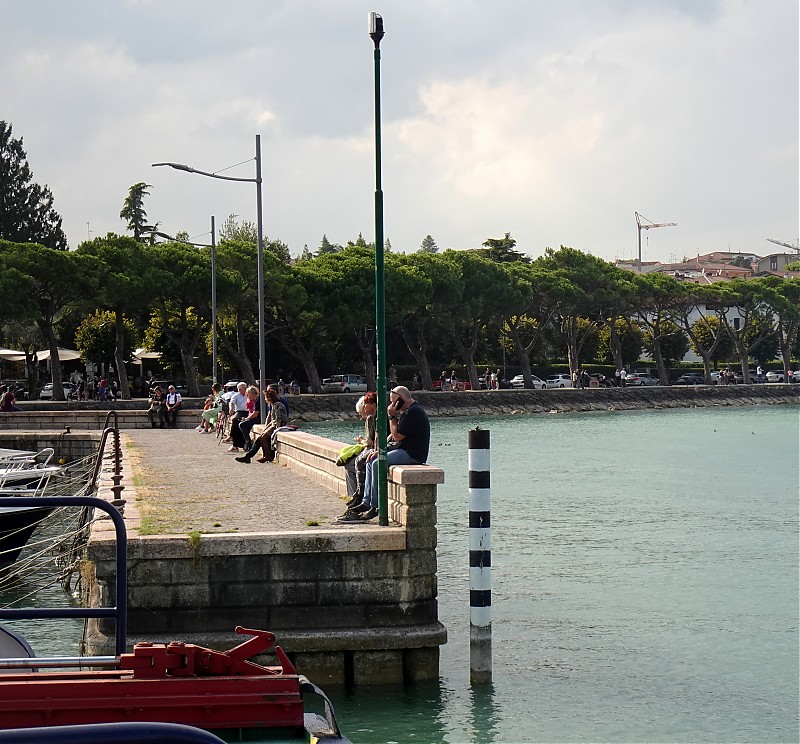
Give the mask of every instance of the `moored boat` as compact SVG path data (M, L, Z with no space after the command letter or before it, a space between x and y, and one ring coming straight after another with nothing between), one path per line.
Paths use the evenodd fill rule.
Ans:
M21 498L20 507L41 501L45 506L90 506L107 512L117 531L117 567L116 608L73 608L45 610L0 609L0 619L75 617L115 617L117 625L115 657L36 657L24 640L0 629L0 636L9 642L0 645L0 657L16 654L13 658L0 658L0 741L5 741L3 731L22 732L68 726L126 726L133 723L179 724L217 733L229 739L318 742L322 744L345 744L349 741L340 734L331 703L322 691L299 674L270 631L236 628L236 634L252 636L227 652L179 642L166 644L138 643L126 653L126 602L127 590L126 539L124 522L116 510L104 500L86 497ZM268 653L274 654L278 664L266 667L252 658ZM309 712L307 703L316 698L323 714ZM0 509L14 499L0 498Z

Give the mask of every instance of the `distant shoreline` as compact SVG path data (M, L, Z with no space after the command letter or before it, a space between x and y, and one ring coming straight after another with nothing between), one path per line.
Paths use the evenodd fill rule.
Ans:
M770 384L766 385L686 386L586 389L516 390L454 392L413 391L413 395L433 417L524 414L624 410L789 404L800 405L800 385ZM359 394L290 395L290 416L296 423L356 419L355 404ZM142 399L111 403L87 402L23 402L19 405L24 411L145 410L148 403ZM190 410L201 407L202 399L186 400L184 408ZM3 417L15 414L0 414L0 428Z

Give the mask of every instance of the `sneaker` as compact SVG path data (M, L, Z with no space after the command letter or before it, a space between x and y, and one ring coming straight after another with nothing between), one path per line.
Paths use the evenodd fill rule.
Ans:
M361 497L355 496L351 498L346 502L345 501L345 506L349 508L354 507L360 504L362 500Z
M358 504L351 507L349 509L355 513L362 513L367 511L371 508L369 504L362 502Z
M195 431L200 432L201 432L204 430L202 426L203 425L197 425L199 426L195 427Z
M360 514L349 511L337 519L338 522L343 523L360 523L363 521Z
M378 514L377 510L373 508L369 508L368 510L358 515L362 521L368 521L376 517Z

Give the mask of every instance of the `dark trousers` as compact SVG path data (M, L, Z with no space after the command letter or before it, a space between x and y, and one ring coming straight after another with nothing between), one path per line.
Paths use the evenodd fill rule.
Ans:
M181 407L177 407L170 411L165 407L161 409L160 414L162 418L162 422L167 426L172 428L176 428L177 416Z
M245 439L241 430L240 429L240 425L247 416L248 415L247 411L238 411L233 416L231 420L231 429L230 427L232 445L241 448L245 446Z

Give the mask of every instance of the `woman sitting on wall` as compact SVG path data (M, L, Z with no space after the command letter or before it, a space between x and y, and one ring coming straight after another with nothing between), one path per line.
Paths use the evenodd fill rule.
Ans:
M263 457L258 459L258 462L273 462L275 457L275 444L273 437L277 430L288 424L288 413L284 404L280 401L278 392L270 387L265 391L264 398L269 407L264 429L247 452L242 456L234 458L241 463L250 463L251 459L262 449Z
M221 396L222 386L216 381L211 388L211 393L206 400L205 406L201 414L201 420L196 430L203 433L208 433L212 431L216 428L217 421L221 407Z

